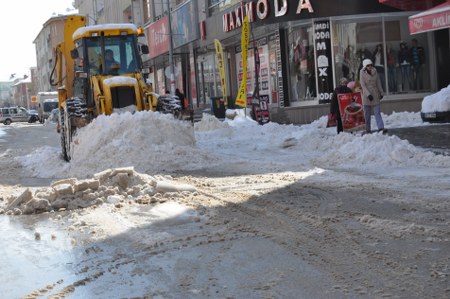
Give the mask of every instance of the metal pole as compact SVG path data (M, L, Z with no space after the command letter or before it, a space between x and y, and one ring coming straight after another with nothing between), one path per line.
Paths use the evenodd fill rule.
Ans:
M173 53L173 43L172 36L171 17L170 4L170 0L167 0L168 19L169 41L169 57L170 77L170 91L171 95L175 95L175 78L174 74Z

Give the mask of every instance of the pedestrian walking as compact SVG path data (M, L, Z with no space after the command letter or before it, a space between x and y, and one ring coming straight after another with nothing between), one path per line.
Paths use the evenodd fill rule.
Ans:
M364 114L366 122L366 132L371 134L371 114L373 114L375 118L378 129L378 131L387 132L384 126L383 120L381 116L381 111L380 102L384 95L381 83L375 67L370 59L365 59L363 62L363 67L360 71L360 81L362 89L362 99L364 110Z

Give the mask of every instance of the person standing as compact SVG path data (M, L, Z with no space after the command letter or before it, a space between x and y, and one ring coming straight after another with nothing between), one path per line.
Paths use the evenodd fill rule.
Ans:
M386 132L388 131L384 128L384 124L381 115L380 102L384 95L381 83L375 67L370 59L365 59L363 62L363 67L360 71L360 82L362 89L362 100L364 108L364 114L366 122L366 132L371 134L371 115L373 111L378 129L378 131Z
M107 74L117 73L118 72L118 68L116 67L120 67L114 57L114 53L113 50L109 49L108 49L106 50L105 51L105 70Z
M185 108L185 98L184 94L179 90L181 89L176 88L175 95L178 97L180 105L183 111Z
M352 93L352 89L351 89L347 86L348 82L348 78L344 77L340 79L340 85L336 87L334 91L333 92L330 105L330 113L334 114L336 116L337 126L337 134L338 134L343 131L343 126L339 106L338 96L339 94Z

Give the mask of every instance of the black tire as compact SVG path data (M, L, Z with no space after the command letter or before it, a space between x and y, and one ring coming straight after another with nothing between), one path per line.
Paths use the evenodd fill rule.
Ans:
M76 127L72 126L72 122L71 120L76 118L85 117L87 112L86 105L83 101L78 98L74 98L66 100L65 104L60 112L60 116L61 130L60 128L62 154L65 161L69 162L71 159L71 148L72 138L76 131Z
M67 118L67 114L65 113L65 109L62 108L60 111L60 136L62 155L64 160L68 162L70 161L70 142L68 142L66 132L67 134L66 125L68 122Z
M35 123L37 121L37 117L33 115L34 116L31 116L28 122L31 123Z
M4 125L9 125L13 122L9 119L7 119L4 121Z

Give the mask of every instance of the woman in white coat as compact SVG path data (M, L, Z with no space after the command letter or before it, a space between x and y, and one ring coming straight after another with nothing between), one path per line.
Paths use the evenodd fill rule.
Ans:
M371 115L373 111L379 132L381 130L384 134L387 130L384 128L384 124L381 115L380 106L380 102L384 95L380 79L377 73L377 71L370 59L363 59L363 67L360 71L360 82L362 89L362 100L364 108L364 112L366 123L366 132L371 134Z

